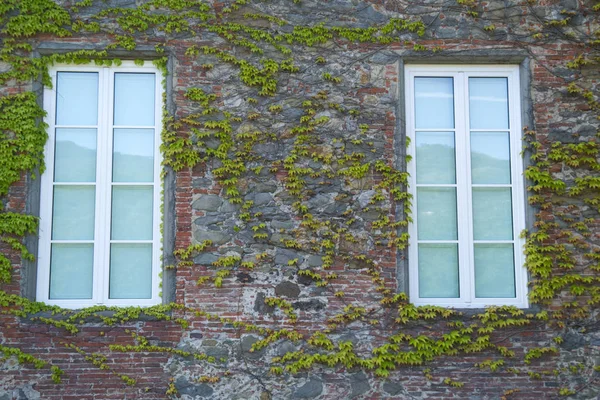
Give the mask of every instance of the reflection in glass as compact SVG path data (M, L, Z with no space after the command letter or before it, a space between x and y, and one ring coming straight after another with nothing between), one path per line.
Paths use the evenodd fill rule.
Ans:
M459 290L458 249L456 244L418 244L419 297L426 298L456 298L460 297Z
M512 224L511 188L489 188L475 187L472 189L473 203L473 224L474 240L513 240Z
M109 296L110 299L150 299L152 296L152 244L111 244Z
M416 175L418 184L452 184L456 183L455 174L455 153L454 132L417 132L416 137L416 163L417 171Z
M115 73L114 124L122 126L155 126L155 75L148 73Z
M418 240L457 240L457 219L456 196L456 188L452 187L419 187L417 190L417 216Z
M93 244L62 244L54 243L51 247L50 280L50 299L92 299L93 265Z
M473 77L469 79L469 101L470 129L509 129L508 101L508 80L504 77L484 78L486 77Z
M54 189L52 227L52 240L94 240L95 203L95 186L64 186L56 185Z
M54 177L56 182L95 182L96 178L96 129L58 128L56 130Z
M454 110L453 87L453 78L449 77L419 77L414 80L415 88L416 129L454 129Z
M516 296L515 289L515 275L513 251L513 244L475 244L474 252L475 264L475 293L477 298L513 298Z
M98 73L94 72L57 72L56 97L56 124L61 125L84 126L97 125L98 119Z
M154 178L154 129L114 129L113 167L113 182L153 182Z
M112 203L112 222L111 239L118 240L152 240L152 225L153 217L152 213L153 199L153 186L113 186Z
M511 184L510 167L509 132L471 132L471 160L472 184Z

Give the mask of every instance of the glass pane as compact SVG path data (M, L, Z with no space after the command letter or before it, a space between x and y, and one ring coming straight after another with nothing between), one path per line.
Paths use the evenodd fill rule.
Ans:
M511 188L481 188L477 187L472 189L473 199L473 218L474 240L513 240L512 224Z
M510 167L509 132L471 132L471 160L472 184L511 184Z
M515 291L515 286L513 248L513 244L475 244L474 252L475 266L475 289L476 297L481 298L513 298L516 296Z
M114 299L148 299L152 297L152 244L111 244L109 298Z
M92 299L93 286L93 244L58 244L54 243L51 248L50 283L49 299Z
M95 186L60 186L56 185L54 191L52 229L52 239L57 240L94 240L95 201Z
M457 218L456 195L456 189L452 187L448 188L427 188L421 187L417 189L417 212L418 240L457 240Z
M458 250L456 244L419 244L418 249L419 291L419 296L423 298L460 298L459 289Z
M153 192L153 187L149 186L113 186L112 203L112 230L111 239L118 240L151 240L153 234L152 230Z
M155 75L143 73L115 73L114 124L117 125L140 126L153 126L155 122Z
M453 87L453 78L441 77L420 77L415 79L415 87L416 129L437 129L439 128L454 129L454 110Z
M96 129L73 129L57 128L56 133L55 156L55 182L95 182L96 178Z
M154 129L114 129L113 176L113 182L153 182L154 166Z
M416 149L417 183L422 184L426 183L443 184L452 184L456 183L455 176L455 151L454 132L416 132Z
M469 99L470 129L509 129L508 103L508 79L503 77L495 78L478 78L469 78Z
M56 92L57 96L56 125L76 125L80 126L93 125L97 125L98 119L98 73L94 72L58 72L57 77Z

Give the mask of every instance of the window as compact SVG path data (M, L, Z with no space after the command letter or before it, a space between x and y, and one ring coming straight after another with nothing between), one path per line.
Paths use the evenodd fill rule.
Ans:
M69 308L77 308L100 304L111 305L150 305L159 303L160 227L160 167L159 138L161 123L162 78L160 71L149 63L137 67L133 62L124 62L118 67L74 66L55 66L50 71L53 87L45 89L44 98L49 136L45 154L46 169L41 179L40 235L38 265L37 300Z
M407 135L410 140L409 150L412 160L408 163L413 206L414 221L409 228L411 239L409 250L410 292L412 303L460 307L482 307L488 305L513 305L527 308L526 287L526 273L523 267L522 242L519 236L524 226L524 198L522 177L519 75L519 66L433 66L410 65L406 67L406 85Z

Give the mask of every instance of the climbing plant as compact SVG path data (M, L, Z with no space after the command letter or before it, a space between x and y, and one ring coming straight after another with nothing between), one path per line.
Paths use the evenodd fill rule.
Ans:
M567 102L576 104L579 115L572 125L586 123L597 131L600 112L596 74L600 60L600 3L557 6L552 14L539 12L551 3L533 0L507 4L474 0L420 4L395 0L384 2L377 21L342 20L335 24L332 12L300 1L250 1L148 0L138 4L115 1L4 0L0 5L0 238L0 312L10 318L28 319L64 333L61 343L92 365L115 375L126 385L135 386L139 383L108 360L115 353L162 353L173 359L189 360L203 368L195 381L214 384L238 373L246 373L270 394L269 382L321 368L362 370L382 379L402 368L419 367L425 378L459 391L464 384L434 362L467 354L481 354L473 368L508 372L537 380L550 374L558 376L557 397L584 393L598 381L598 367L590 355L566 366L560 363L560 346L566 334L598 332L600 249L597 237L600 208L599 146L597 133L565 132L560 138L549 135L550 128L525 127L524 138L525 175L535 222L524 235L532 308L494 307L469 312L433 306L413 306L405 293L398 293L387 261L403 254L409 240L406 228L411 221L411 197L407 190L406 157L398 159L407 138L395 143L384 122L394 105L364 106L365 102L381 101L365 66L376 59L396 60L398 53L423 58L459 55L473 46L464 42L476 31L476 39L499 50L520 49ZM37 232L37 219L10 201L15 189L44 172L43 151L47 136L43 110L31 82L49 83L47 67L55 63L117 65L128 51L136 58L151 58L168 76L170 59L178 70L198 74L198 85L176 88L187 107L164 112L161 148L165 172L205 174L234 211L233 230L252 252L224 252L206 267L192 261L201 254L217 252L218 244L208 239L178 245L170 269L195 271L197 290L226 290L234 285L234 277L248 277L277 269L276 248L317 256L320 261L312 265L299 257L287 257L284 269L320 289L330 300L327 318L304 312L288 298L271 292L262 303L273 319L257 321L252 313L240 311L233 317L180 301L142 309L97 306L73 312L27 300L13 288L22 260L34 260L22 239ZM200 350L158 343L132 322L149 318L176 326L183 338L202 321L259 337L246 349L252 360L268 365L267 379ZM256 198L248 197L248 187L274 181L282 206L294 222L290 227L274 229ZM100 352L92 352L73 337L92 323L111 329L127 325L130 344L110 344ZM0 327L0 354L36 368L48 368L53 381L59 383L66 372L43 356L5 340ZM346 267L362 278L374 300L364 305L345 292L342 273ZM533 332L548 333L538 345L517 352L506 338ZM446 14L458 15L472 30L445 39L442 24ZM85 49L38 55L40 44L47 42L86 44ZM338 185L331 212L317 211L320 187ZM345 333L366 332L376 339L368 346L343 337ZM529 368L536 359L553 357L558 361L551 371ZM294 347L275 356L265 350L288 340ZM293 14L314 13L322 18L299 24ZM165 382L166 395L178 396L176 382ZM551 110L535 109L536 116L546 120ZM353 11L372 10L374 6L365 2ZM507 388L503 396L518 395L518 389ZM269 153L277 143L283 155Z

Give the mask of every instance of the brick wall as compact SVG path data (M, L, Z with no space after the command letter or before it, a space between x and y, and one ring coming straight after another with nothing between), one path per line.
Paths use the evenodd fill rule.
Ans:
M495 350L438 357L421 366L404 366L383 379L368 369L318 366L297 374L270 375L271 357L298 350L313 351L306 343L281 340L258 352L249 349L262 335L231 323L237 321L271 329L292 328L308 337L351 303L365 308L375 321L350 324L329 334L334 341L351 341L360 355L367 356L394 331L439 338L452 330L442 318L395 325L396 310L380 308L381 294L375 290L367 263L336 257L330 270L339 276L324 288L298 273L302 269L320 269L325 253L318 245L328 238L308 231L293 204L300 198L314 217L346 229L360 241L335 240L340 254L365 255L375 262L386 287L394 292L404 290L406 251L388 247L373 222L379 218L378 207L393 221L402 219L401 204L395 204L386 190L386 199L369 210L367 197L383 176L374 170L357 180L340 176L336 165L328 166L305 159L303 166L333 171L333 176L308 177L301 196L291 196L285 188L288 173L280 162L294 150L294 136L291 131L305 111L301 103L325 91L328 97L322 104L337 103L342 110L359 110L358 117L325 106L316 112L331 119L315 129L312 149L324 155L364 154L367 161L382 160L403 170L404 95L400 89L402 62L419 60L423 63L525 63L530 86L525 96L534 109L525 111L545 150L555 141L573 142L594 140L599 123L583 98L567 93L566 86L577 74L564 63L581 52L580 44L559 38L535 41L527 30L566 7L579 15L575 25L582 30L598 24L597 14L582 15L582 2L551 2L547 5L492 1L479 5L482 19L469 18L464 7L433 1L418 4L397 2L306 1L301 6L285 1L255 2L228 17L266 29L276 29L269 22L244 20L243 13L266 11L300 26L322 19L329 25L363 26L399 16L421 17L428 28L424 37L401 33L392 45L349 44L341 39L311 48L291 46L299 74L281 74L275 97L262 97L239 81L236 67L208 55L185 55L188 48L210 45L256 62L260 57L204 31L197 34L168 34L155 30L135 34L138 50L114 52L121 59L147 58L157 44L164 44L172 87L166 93L181 136L188 134L192 126L183 120L202 108L183 96L189 87L217 95L216 108L244 117L256 112L259 117L232 124L236 133L259 131L274 134L254 145L248 167L266 166L262 172L242 175L237 185L244 201L254 201L251 212L260 214L247 224L240 220L240 204L230 204L213 172L221 163L213 158L175 173L174 200L174 251L210 239L214 244L195 257L193 266L175 270L175 303L229 319L225 322L176 309L171 317L189 319L189 327L148 317L107 326L94 316L84 320L76 335L34 319L0 314L0 345L17 347L65 370L62 384L53 384L48 367L37 369L9 357L0 361L0 399L163 399L172 382L180 398L284 399L291 398L358 398L497 399L514 388L514 399L558 398L558 387L576 388L580 399L598 396L597 373L590 370L600 357L596 311L587 331L538 322L493 333L493 342L515 352L499 370L479 369L475 364L501 358ZM79 34L63 39L47 35L28 38L34 49L43 48L45 53L86 48L101 50L114 39L112 34ZM209 282L198 286L199 278L214 274L212 263L222 256L238 256L244 261L255 261L258 254L267 254L253 270L235 268L219 289ZM109 351L109 344L137 344L130 332L146 337L152 344L216 357L211 364L170 353ZM35 184L25 173L4 201L6 211L25 212L28 192ZM13 283L0 286L8 294L22 294L21 257L2 243L0 251L9 256L14 268ZM522 357L530 349L551 344L558 332L565 340L555 355L545 355L524 366ZM283 312L266 304L264 298L277 296L290 302L299 320L293 325ZM134 1L95 2L80 12L84 19L109 6L136 6ZM2 95L29 90L33 87L9 82L0 89ZM557 163L552 172L568 181L577 176L569 168ZM553 371L581 363L584 372L556 376ZM587 209L586 218L594 218L592 243L598 246L598 214ZM252 227L263 222L268 239L254 239ZM339 85L322 80L323 72L344 78ZM541 218L551 220L561 207L543 211ZM94 355L106 357L105 369L94 366ZM475 312L466 312L456 319L471 323ZM200 376L220 376L219 382L199 382ZM285 240L299 241L301 249L285 247ZM138 382L130 387L118 375L133 377ZM414 41L436 51L414 51ZM463 387L451 387L444 378L464 383ZM281 113L268 112L271 105L282 105ZM534 313L552 307L541 305L526 311ZM596 90L597 75L585 81ZM361 137L359 123L370 127ZM316 56L324 56L326 64L315 63ZM493 32L482 29L492 23L496 26ZM219 145L208 138L206 148ZM577 202L566 199L564 209ZM344 225L351 215L355 222ZM108 16L102 23L115 22Z

